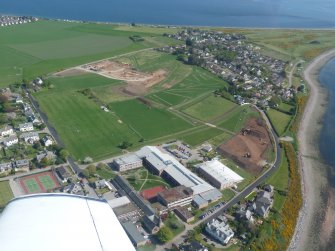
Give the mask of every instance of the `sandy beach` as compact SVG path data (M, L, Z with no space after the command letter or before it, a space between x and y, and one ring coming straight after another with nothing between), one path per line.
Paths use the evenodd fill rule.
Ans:
M324 112L326 108L327 91L321 87L318 81L318 75L321 68L331 59L335 57L335 49L323 54L314 59L307 67L304 72L304 78L308 83L310 90L310 96L302 118L298 134L299 146L299 159L301 171L301 176L303 196L303 205L301 209L294 235L288 250L305 250L320 250L320 243L329 239L333 229L333 223L323 219L329 218L329 212L327 212L327 203L329 206L329 201L327 201L327 188L327 180L326 173L327 167L324 166L319 159L318 138L321 127L321 123Z

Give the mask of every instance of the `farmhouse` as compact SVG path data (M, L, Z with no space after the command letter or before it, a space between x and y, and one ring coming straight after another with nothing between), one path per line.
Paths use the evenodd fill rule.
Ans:
M12 135L14 132L12 127L7 125L6 126L0 129L0 134L2 137Z
M33 123L30 122L28 123L19 124L19 130L22 132L27 132L32 131L34 130Z
M7 147L9 147L13 145L18 143L18 139L16 135L12 135L8 137L3 140L3 144Z
M216 188L221 189L231 187L240 182L244 179L219 161L215 159L214 160L205 162L200 164L196 165L198 172Z
M24 139L25 142L32 144L37 141L39 140L39 136L37 132L29 132L27 133L22 133L20 136L20 138Z
M114 165L116 169L121 172L126 171L132 169L138 168L142 166L142 159L140 159L137 155L133 154L129 154L116 159L113 162L113 167Z

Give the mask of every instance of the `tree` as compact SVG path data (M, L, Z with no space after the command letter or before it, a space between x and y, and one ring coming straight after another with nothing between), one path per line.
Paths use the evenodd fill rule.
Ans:
M122 142L117 146L121 149L126 149L130 147L131 146L133 145L131 143L127 141L124 141Z
M133 22L132 21L131 26L135 27L137 25Z
M42 158L39 164L43 167L45 167L51 164L51 162L48 158L44 157L43 160Z
M165 226L163 227L159 230L159 231L156 236L157 236L158 240L163 243L167 242L173 238L173 234L171 230Z
M69 155L69 153L66 149L62 149L61 151L60 149L59 156L59 157L65 161Z
M3 104L8 102L8 97L2 94L0 94L0 104Z
M96 166L91 164L92 165L89 165L86 169L88 170L89 174L89 176L93 176L96 172L97 171Z
M86 158L82 161L86 164L88 164L93 162L93 159L90 157L89 156L85 157Z
M97 170L101 170L109 167L105 164L101 162L97 164Z
M87 179L89 176L89 171L86 169L85 168L82 172L82 175L86 177Z
M189 38L187 38L185 42L187 46L192 46L193 45L193 41Z

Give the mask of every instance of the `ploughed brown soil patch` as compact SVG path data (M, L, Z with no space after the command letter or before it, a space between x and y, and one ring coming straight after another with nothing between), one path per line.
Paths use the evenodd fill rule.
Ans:
M87 64L81 67L82 70L95 73L109 78L124 81L127 83L118 90L123 93L127 95L136 96L140 96L146 94L151 87L165 79L167 73L163 70L158 70L154 72L146 73L148 72L142 72L135 69L129 64L121 63L108 60L105 60L97 62L91 64Z
M218 152L223 156L232 159L236 164L245 169L251 173L255 175L259 174L262 170L264 165L266 162L266 158L265 154L272 146L271 140L264 121L261 119L252 118L247 122L245 127L239 133L223 144L218 148Z

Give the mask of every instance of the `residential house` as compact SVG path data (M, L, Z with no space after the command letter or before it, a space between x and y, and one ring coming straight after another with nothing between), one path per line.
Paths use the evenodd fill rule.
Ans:
M39 136L37 132L28 132L26 133L22 133L20 136L21 139L24 139L25 142L32 144L37 141L39 141Z
M0 166L0 173L10 172L12 169L12 163L1 163Z
M27 132L32 131L34 130L33 123L29 122L27 123L19 124L19 130L22 132Z
M234 233L230 227L227 223L223 221L222 222L218 221L220 220L214 219L213 220L207 223L205 229L206 233L211 237L217 241L222 244L227 245L230 240L234 235Z
M36 155L36 159L39 164L45 157L48 161L55 161L56 157L56 156L53 152L49 151L44 151Z
M96 188L99 189L101 189L107 187L106 183L107 183L105 179L101 179L103 180L94 181L96 182L94 183Z
M0 136L5 137L3 136L8 136L14 134L13 128L10 126L6 125L6 126L0 129Z
M266 218L268 215L273 204L273 200L272 198L273 194L266 191L260 191L257 195L256 199L255 200L249 208L249 210L253 211L256 215Z
M8 137L6 137L3 141L3 145L4 143L5 147L9 147L13 145L18 143L18 139L16 135L12 135Z
M61 166L62 167L59 167L55 169L56 177L58 177L59 180L63 183L67 182L70 177L71 179L71 175L65 167Z
M30 163L28 159L20 159L22 160L18 160L13 163L13 167L15 171L29 171Z
M48 135L47 135L43 137L42 140L42 141L45 147L46 146L47 147L53 144L52 138Z
M63 189L63 192L71 194L81 195L85 195L84 191L82 187L79 183L72 183L67 186L66 185Z

